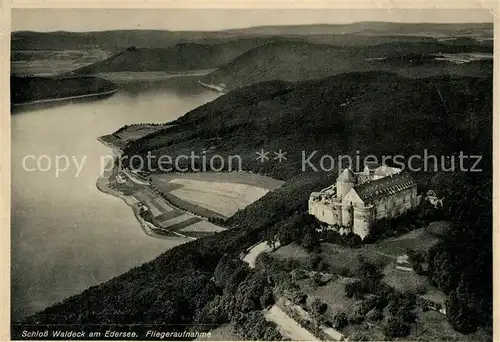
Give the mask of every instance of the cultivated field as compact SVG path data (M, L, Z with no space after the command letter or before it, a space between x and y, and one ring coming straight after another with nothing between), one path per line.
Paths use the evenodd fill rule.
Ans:
M208 172L204 173L195 173L152 175L152 182L171 202L180 207L196 214L204 216L212 216L216 215L224 217L230 217L239 210L244 208L263 196L269 191L281 186L283 182L275 180L271 178L244 172L233 172L223 173Z
M12 51L11 56L11 74L18 76L54 76L63 73L100 61L109 57L112 53L108 51L100 50L73 50L51 51L34 51L26 50Z
M168 201L145 185L136 183L131 179L127 177L126 173L119 171L115 168L110 172L109 181L110 188L119 191L125 198L127 202L132 204L138 208L143 207L141 217L155 226L154 232L163 235L169 235L175 233L191 237L198 237L222 231L226 229L209 222L201 217L186 212L171 205Z

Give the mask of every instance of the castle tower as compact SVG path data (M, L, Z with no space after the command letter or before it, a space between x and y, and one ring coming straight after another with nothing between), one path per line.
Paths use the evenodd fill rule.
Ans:
M356 185L356 180L353 173L350 169L346 168L337 179L336 183L337 191L337 198L342 199L345 194L352 188Z
M354 214L353 227L353 233L361 237L363 240L370 232L371 225L372 225L374 220L373 217L374 217L373 206L366 207L353 207Z
M344 202L341 206L342 215L341 218L341 225L345 227L352 227L353 225L353 206L349 204L344 204Z

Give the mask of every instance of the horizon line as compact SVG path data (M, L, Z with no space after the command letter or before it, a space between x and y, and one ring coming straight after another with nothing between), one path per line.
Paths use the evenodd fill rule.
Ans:
M61 32L68 33L91 33L104 32L127 31L146 31L169 32L224 32L239 30L279 27L293 27L326 26L344 26L367 23L380 23L406 25L457 25L467 25L490 24L493 29L494 21L474 22L408 22L386 21L379 21L375 20L373 21L356 21L348 23L324 23L302 24L288 24L262 25L242 27L237 27L219 30L183 30L161 29L144 29L140 28L132 29L110 29L102 30L80 31L57 30L53 31L38 31L26 29L27 30L21 30L11 31L11 33L27 32L40 33L57 33Z

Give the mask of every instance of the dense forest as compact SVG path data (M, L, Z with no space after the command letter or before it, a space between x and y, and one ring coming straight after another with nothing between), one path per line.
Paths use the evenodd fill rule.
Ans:
M447 157L462 151L466 155L472 155L478 151L491 157L491 122L492 84L489 78L457 77L444 76L421 79L410 79L390 73L376 72L348 73L322 79L294 83L278 81L263 82L235 90L186 114L174 122L174 126L156 132L131 143L125 151L125 157L137 154L145 156L150 150L156 161L160 155L189 155L192 150L199 156L206 150L207 161L213 153L223 156L240 155L244 169L286 180L302 171L303 153L307 156L316 151L310 162L315 168L319 167L320 157L324 155L377 156L380 160L383 155L394 156L399 154L408 157L414 154L422 156L425 149L428 154ZM281 163L261 163L255 159L255 152L261 149L268 151L277 151L281 148L287 152L287 160ZM334 180L337 165L333 165L331 176ZM315 171L308 163L305 171Z
M312 246L315 241L309 222L303 220L309 193L331 184L336 177L337 167L329 172L301 171L301 151L317 151L335 156L345 154L404 155L421 154L424 148L436 155L452 156L461 151L467 155L482 155L481 172L416 172L415 177L423 189L432 186L447 198L446 215L453 223L452 229L429 255L429 279L448 296L448 319L454 328L463 332L472 332L480 326L491 326L491 232L491 173L492 81L487 78L459 77L436 77L420 79L409 79L390 73L366 72L343 74L323 79L295 83L276 81L260 83L237 89L188 113L176 121L174 126L151 134L128 145L124 155L168 154L173 156L191 151L212 150L221 155L241 154L245 169L284 180L285 184L234 215L225 222L229 230L173 248L156 259L25 319L24 323L55 324L100 324L153 323L170 324L173 329L181 330L202 325L209 328L229 321L242 337L256 339L276 339L276 328L255 313L271 304L273 300L270 289L292 292L290 285L250 269L238 261L240 254L253 244L280 231L311 232L309 237L297 236ZM284 163L264 164L255 161L255 151L262 148L271 152L285 147L289 157ZM359 271L367 274L365 291L381 291L378 274L369 270ZM395 294L391 297L394 317L398 315L398 306L413 305L410 300ZM400 329L396 321L387 326L388 333Z
M102 93L112 91L117 89L115 85L111 82L95 77L60 78L48 77L21 77L11 76L10 80L11 88L11 104L22 104L27 102L68 97Z
M281 40L251 49L203 78L203 82L215 84L224 83L227 90L259 82L272 80L297 81L318 78L353 71L381 71L394 72L403 76L415 78L445 75L474 76L486 76L492 73L493 59L479 60L459 64L436 58L445 54L483 53L490 54L494 53L492 47L471 41L464 45L448 44L441 42L397 42L384 43L371 46L339 46L289 40Z
M230 61L250 49L278 39L272 38L236 39L218 43L208 44L189 42L179 42L167 48L144 48L130 47L104 60L75 70L69 73L75 75L86 75L104 72L137 71L143 72L154 71L176 72L189 70L212 69Z

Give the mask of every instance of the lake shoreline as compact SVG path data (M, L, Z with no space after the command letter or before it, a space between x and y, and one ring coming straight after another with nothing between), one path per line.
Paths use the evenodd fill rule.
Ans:
M198 82L198 83L206 88L216 92L222 95L226 93L227 93L227 89L220 85L203 83L200 79Z
M216 98L215 94L200 86L195 79L178 77L175 81L138 87L137 92L122 88L112 96L97 100L85 99L34 106L20 106L13 108L11 117L13 174L12 185L12 263L16 265L11 274L13 286L11 312L16 321L40 311L84 290L124 273L149 261L173 247L193 241L172 234L148 236L138 224L137 212L132 209L118 193L108 194L104 178L97 189L96 182L103 173L103 168L113 155L110 149L95 138L114 132L117 128L148 121L154 125L133 126L125 140L136 138L139 127L139 134L153 132L156 125L174 121L181 115ZM82 86L69 88L73 93L68 93L58 81L59 87L49 87L53 82L44 78L36 78L37 98L26 96L13 98L13 103L110 91L118 86L101 79L96 90L94 78L84 78L85 82L67 80L66 84L76 82ZM27 172L20 161L27 155L41 156L46 154L51 157L62 155L85 161L77 178L72 176L79 170L72 162L67 172L56 178L53 172ZM119 191L125 190L111 177L110 187ZM192 230L205 228L209 225L202 222L195 225ZM179 225L174 228L183 234L185 230Z
M195 240L196 238L192 237L176 232L171 231L157 226L152 223L147 221L140 215L143 204L133 195L127 195L120 191L111 187L110 184L110 178L113 172L117 170L115 165L110 171L109 166L110 161L106 167L106 169L96 182L96 186L98 190L105 194L113 196L122 200L131 208L136 218L146 235L155 238L165 239L169 236L174 237L178 237L189 240ZM112 149L115 154L120 151L117 147L105 142L99 136L98 141L102 143L106 146Z
M73 100L90 99L95 99L104 98L112 95L120 90L116 88L112 90L103 92L87 94L71 96L67 97L53 98L37 100L25 102L15 103L11 103L12 107L17 107L34 105L51 103L69 101Z
M110 160L104 172L97 181L97 186L100 191L122 199L132 208L136 217L146 234L174 235L192 239L226 230L223 222L240 210L254 202L269 192L281 186L284 182L246 171L220 173L216 172L151 174L146 176L137 171L115 165ZM158 130L163 129L165 125L153 126L146 124L125 126L114 133L98 137L97 140L112 150L115 158L120 158L130 141L151 133L151 129ZM214 201L226 204L220 205L213 205Z

